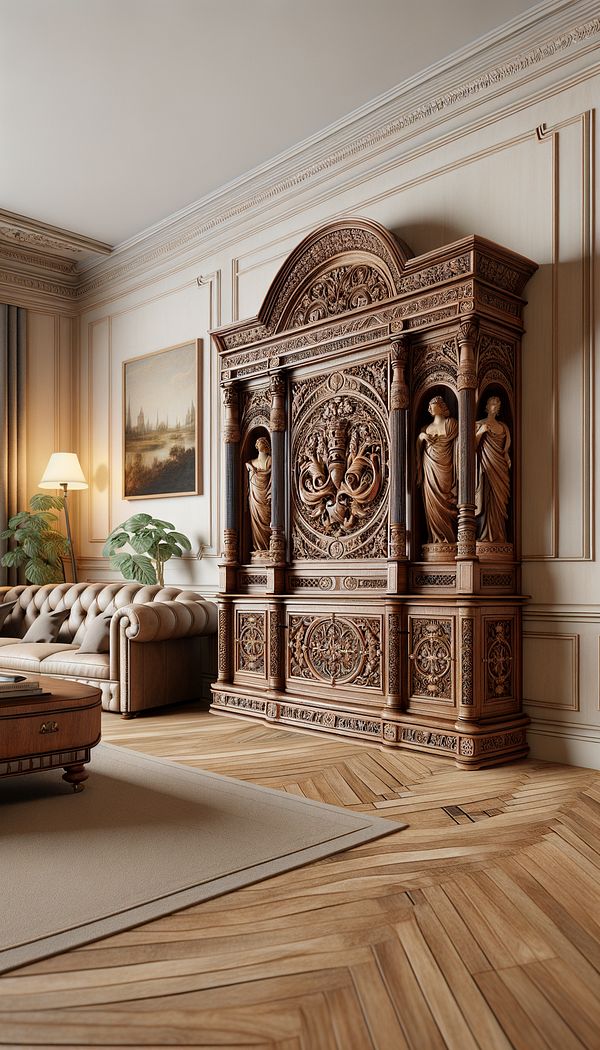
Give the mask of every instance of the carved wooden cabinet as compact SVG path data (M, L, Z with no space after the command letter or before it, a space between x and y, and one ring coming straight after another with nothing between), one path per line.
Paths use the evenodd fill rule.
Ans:
M417 258L384 228L364 219L345 219L314 231L288 258L270 288L258 317L213 332L220 356L224 411L225 521L219 619L219 677L213 688L213 710L452 756L461 766L482 767L526 755L526 720L521 707L521 608L519 550L519 363L524 286L537 267L532 262L476 235Z

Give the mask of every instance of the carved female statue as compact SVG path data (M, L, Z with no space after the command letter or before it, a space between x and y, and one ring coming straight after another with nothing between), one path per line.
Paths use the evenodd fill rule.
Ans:
M429 404L428 409L434 420L422 429L417 440L417 483L422 486L429 543L456 543L457 493L456 442L458 431L458 423L451 415L443 397L437 396Z
M271 509L271 460L269 439L264 436L259 436L255 443L258 456L254 459L245 463L248 473L248 505L250 514L253 551L263 551L269 550Z
M479 517L478 540L507 543L506 526L510 488L509 473L511 462L508 454L511 442L510 431L506 425L496 418L501 408L501 402L498 396L489 397L486 404L486 418L476 421L475 441L477 457L476 513Z

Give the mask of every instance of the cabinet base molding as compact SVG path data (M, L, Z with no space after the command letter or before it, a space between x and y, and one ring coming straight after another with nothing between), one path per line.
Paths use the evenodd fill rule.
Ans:
M420 723L408 715L396 712L391 719L387 711L366 711L350 705L342 707L337 701L335 709L287 694L268 698L253 695L249 690L240 693L234 688L222 689L215 685L210 711L217 714L246 718L252 717L284 727L315 730L389 748L410 749L452 758L462 768L478 769L526 757L528 753L526 730L530 718L524 715L498 720L486 727L459 728L442 720L432 728L431 720Z

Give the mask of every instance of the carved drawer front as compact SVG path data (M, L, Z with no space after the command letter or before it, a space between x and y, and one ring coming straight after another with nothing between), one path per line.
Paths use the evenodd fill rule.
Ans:
M381 695L383 687L382 658L382 618L378 616L342 615L332 612L321 615L289 614L288 678L331 688L372 689Z
M409 657L409 694L411 698L449 704L455 703L455 617L432 615L408 615Z
M259 611L243 611L237 610L235 622L235 648L236 656L235 667L236 673L248 674L265 678L266 674L266 613Z
M516 693L515 640L516 636L514 615L483 616L482 621L484 645L483 669L484 673L484 704L502 703L515 697Z

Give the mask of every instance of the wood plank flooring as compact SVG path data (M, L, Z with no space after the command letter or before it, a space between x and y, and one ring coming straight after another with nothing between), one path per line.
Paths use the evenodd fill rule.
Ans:
M573 1050L600 1046L600 772L530 761L479 772L460 771L443 759L407 752L388 751L208 714L200 706L188 706L132 721L104 715L104 740L314 799L409 822L409 829L29 967L0 978L0 1045L15 1047L138 1047L191 1046L209 1050L445 1050Z

